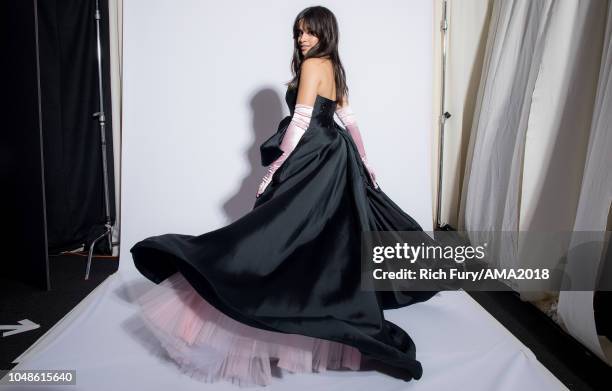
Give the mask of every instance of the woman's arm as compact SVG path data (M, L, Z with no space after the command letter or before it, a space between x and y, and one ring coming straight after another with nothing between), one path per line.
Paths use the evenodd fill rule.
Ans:
M322 68L320 63L316 58L311 58L306 60L301 64L301 68L299 84L297 95L296 104L301 104L313 107L316 100L318 88L322 80Z
M376 180L376 174L373 168L368 161L358 124L357 124L354 113L345 95L342 102L342 106L336 108L336 113L345 127L349 132L357 148L362 161L364 164L375 188L379 187Z
M260 196L271 182L274 174L282 165L295 148L304 134L310 124L314 103L316 99L318 85L321 81L319 70L316 63L308 59L302 64L297 99L292 118L285 132L280 147L283 152L279 158L269 165L268 170L261 182L257 192L256 197Z

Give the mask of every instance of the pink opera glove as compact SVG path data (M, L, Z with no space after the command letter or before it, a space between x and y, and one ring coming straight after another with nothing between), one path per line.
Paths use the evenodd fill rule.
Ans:
M257 198L263 193L272 180L274 173L278 170L295 148L306 131L310 123L312 115L313 108L314 107L302 104L296 104L292 118L286 130L279 148L283 151L281 156L276 159L273 163L268 166L268 170L266 174L263 178L256 195Z
M341 121L348 131L357 147L361 159L369 174L375 189L379 187L376 180L376 174L373 168L367 158L363 142L359 128L356 122L354 113L349 105L337 109L336 111Z

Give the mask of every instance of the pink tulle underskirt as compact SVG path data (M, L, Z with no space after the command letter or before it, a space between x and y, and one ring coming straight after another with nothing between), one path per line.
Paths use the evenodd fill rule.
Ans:
M360 370L361 354L357 348L337 342L295 334L288 334L255 328L232 319L215 308L199 295L182 274L177 272L148 291L138 299L142 309L141 314L147 326L159 340L167 353L179 366L182 372L205 382L212 382L222 379L228 380L241 386L268 385L271 381L271 366L275 365L291 372L322 372L328 369L339 369L343 367L353 370Z

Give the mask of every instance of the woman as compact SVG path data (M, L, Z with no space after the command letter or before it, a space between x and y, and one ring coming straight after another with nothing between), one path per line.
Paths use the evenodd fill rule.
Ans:
M421 378L422 367L415 357L415 345L405 331L384 319L383 309L399 307L430 299L436 292L381 292L360 290L360 234L364 231L422 231L421 226L385 195L376 182L376 175L368 161L358 127L348 101L344 70L338 54L338 27L334 15L325 7L308 7L296 17L294 24L293 80L289 83L285 98L291 114L281 121L277 132L261 146L262 165L270 166L257 191L254 209L230 225L199 236L168 234L144 239L131 249L136 267L146 277L158 284L141 299L144 318L181 369L206 381L228 379L244 385L265 385L271 381L271 364L295 372L316 372L343 367L358 371L363 358L373 359L403 370L406 379ZM334 122L334 112L338 115L345 129Z

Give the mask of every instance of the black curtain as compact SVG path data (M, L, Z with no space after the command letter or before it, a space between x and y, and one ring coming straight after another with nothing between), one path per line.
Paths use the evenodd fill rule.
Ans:
M42 107L47 227L49 251L53 253L63 249L75 248L88 243L104 229L105 217L100 128L97 118L92 115L99 110L95 8L95 0L38 0L39 43L41 72L41 103ZM114 183L113 169L111 101L108 32L108 0L100 0L103 71L104 108L106 119L107 154L111 221L115 222Z
M3 254L0 267L0 292L4 286L12 286L2 280L18 281L43 289L50 289L45 220L45 202L43 168L41 118L39 103L35 0L2 0L0 4L0 72L2 79L0 110L1 121L0 130L0 181L2 188L2 221L4 228L1 241Z

